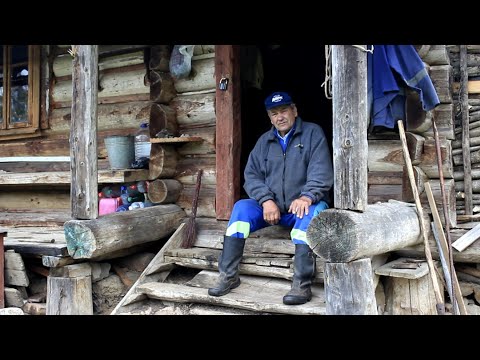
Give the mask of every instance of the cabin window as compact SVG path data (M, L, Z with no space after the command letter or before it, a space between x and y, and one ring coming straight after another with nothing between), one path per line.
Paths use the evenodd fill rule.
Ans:
M40 46L32 45L0 45L0 66L0 140L28 137L39 135L40 93Z

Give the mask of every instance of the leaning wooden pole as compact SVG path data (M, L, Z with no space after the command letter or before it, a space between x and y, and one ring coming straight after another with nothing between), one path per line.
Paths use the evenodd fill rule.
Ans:
M459 45L460 53L460 94L459 98L461 107L462 127L462 143L463 165L464 174L465 212L466 215L472 215L473 211L472 198L472 183L471 168L470 135L469 121L468 96L468 81L467 58L467 45Z
M442 206L444 214L445 226L445 230L447 242L448 250L448 262L449 266L450 282L453 283L453 276L455 272L453 258L452 244L451 240L450 231L450 219L449 212L447 204L447 197L445 187L445 183L443 173L443 162L442 157L439 137L435 119L433 119L432 124L434 137L436 150L437 161L442 199ZM455 288L451 288L451 296L452 304L454 311L457 307L457 298L455 292L456 292ZM470 203L472 201L470 196Z
M429 268L429 272L432 279L436 301L436 308L439 315L445 314L445 307L443 302L443 298L441 294L437 276L430 249L427 233L425 221L423 217L423 209L420 200L419 194L415 182L412 163L409 154L402 120L397 120L402 146L405 163L407 167L408 174L414 197L424 243L426 257Z

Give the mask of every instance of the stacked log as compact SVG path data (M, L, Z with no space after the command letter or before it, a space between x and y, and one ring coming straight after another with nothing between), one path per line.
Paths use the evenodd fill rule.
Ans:
M202 182L198 203L197 216L204 217L216 217L215 206L216 185L215 136L216 132L215 97L216 86L215 79L215 45L195 45L191 65L191 73L187 78L174 80L174 86L177 93L169 105L176 111L178 127L178 133L191 136L200 137L203 141L188 142L177 146L178 160L174 178L183 185L177 203L186 213L190 215L192 205L197 174L199 169L203 169Z
M452 79L452 69L446 45L420 45L416 47L420 56L425 63L440 100L441 104L431 111L425 112L422 107L419 95L416 91L407 88L406 113L406 134L410 157L415 168L417 186L421 196L423 206L426 212L431 212L426 196L423 192L423 182L429 179L439 188L439 174L435 143L433 136L432 118L434 119L439 133L443 175L446 180L450 179L448 188L453 187L453 181L452 142L455 138L453 109L451 89ZM368 161L369 173L369 203L391 199L413 202L412 194L406 174L403 157L401 143L396 132L374 135L369 137L369 157ZM448 202L451 226L456 226L456 220L455 197L452 189L448 196ZM439 205L439 210L443 222L443 208Z

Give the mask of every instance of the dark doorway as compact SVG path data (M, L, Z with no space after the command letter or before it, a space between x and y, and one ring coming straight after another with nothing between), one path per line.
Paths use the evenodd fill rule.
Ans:
M247 197L243 188L244 179L243 172L250 152L253 148L259 136L271 128L271 124L264 107L264 100L272 91L286 91L291 95L297 106L299 116L305 121L316 123L322 127L327 137L331 152L332 134L332 101L326 98L324 88L320 86L325 80L325 45L263 45L261 46L243 46L241 50L242 103L241 107L242 117L241 187L242 197Z

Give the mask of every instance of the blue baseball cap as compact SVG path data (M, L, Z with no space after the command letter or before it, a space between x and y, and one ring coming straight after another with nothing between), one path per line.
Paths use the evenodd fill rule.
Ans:
M269 110L275 107L283 105L289 105L293 103L293 101L289 94L285 92L274 92L268 96L265 100L265 106L266 110Z

